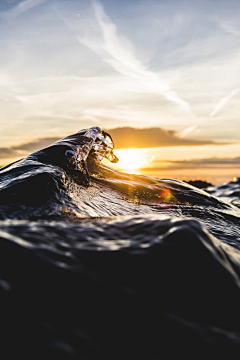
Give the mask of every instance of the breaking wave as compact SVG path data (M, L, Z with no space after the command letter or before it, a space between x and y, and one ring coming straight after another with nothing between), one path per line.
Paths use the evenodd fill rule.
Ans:
M239 232L240 210L240 180L202 190L180 181L169 179L159 179L122 173L101 164L102 157L114 162L118 161L113 152L113 142L110 136L99 128L91 128L70 136L21 160L0 169L0 296L3 312L1 324L3 349L11 359L16 351L28 359L147 359L183 359L224 358L235 359L240 349L240 239Z

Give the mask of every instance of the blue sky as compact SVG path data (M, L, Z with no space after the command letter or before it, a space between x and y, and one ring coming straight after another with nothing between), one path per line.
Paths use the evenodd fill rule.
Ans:
M98 125L106 129L123 126L144 127L159 127L179 131L179 136L201 139L226 140L234 141L239 139L240 83L240 1L227 0L187 1L176 0L120 1L113 0L97 1L21 0L23 1L3 0L0 4L0 135L1 146L11 146L42 137L65 136L82 128Z

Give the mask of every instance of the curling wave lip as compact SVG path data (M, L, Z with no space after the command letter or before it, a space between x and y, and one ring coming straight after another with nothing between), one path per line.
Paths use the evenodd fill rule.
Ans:
M112 138L107 132L103 130L99 127L93 127L86 130L86 132L82 135L85 140L84 144L80 145L76 145L74 150L67 150L64 155L67 156L69 162L73 165L75 170L80 171L85 174L87 178L89 177L88 172L87 165L86 161L91 151L95 157L100 161L104 158L108 159L111 163L117 163L119 160L115 154L113 153L114 145Z

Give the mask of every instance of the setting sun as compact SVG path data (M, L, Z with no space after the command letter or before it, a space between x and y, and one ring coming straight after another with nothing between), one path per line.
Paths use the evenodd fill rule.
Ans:
M138 169L147 164L147 160L143 153L139 151L136 149L128 149L120 152L119 150L119 160L118 164L117 164L119 168L129 171L133 171Z

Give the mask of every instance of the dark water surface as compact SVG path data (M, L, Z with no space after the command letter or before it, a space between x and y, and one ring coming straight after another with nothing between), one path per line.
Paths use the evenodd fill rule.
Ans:
M0 170L0 254L1 352L7 354L3 359L15 359L16 355L25 359L121 359L143 360L170 359L239 359L240 345L240 180L210 188L204 191L177 180L161 179L125 174L103 166L97 159L92 149L87 158L87 168L76 168L69 155L85 144L84 132L79 132Z

